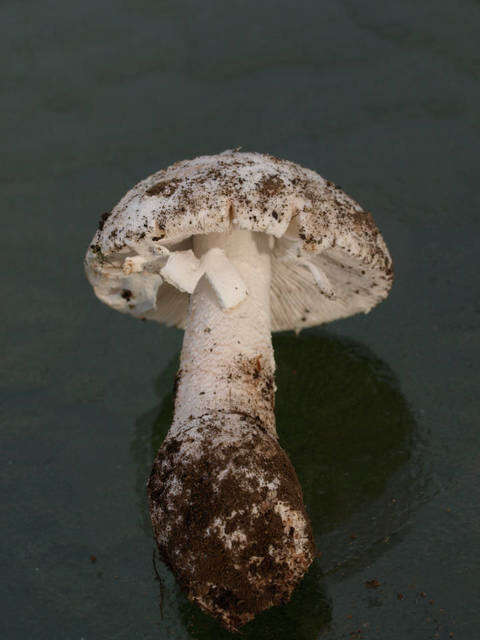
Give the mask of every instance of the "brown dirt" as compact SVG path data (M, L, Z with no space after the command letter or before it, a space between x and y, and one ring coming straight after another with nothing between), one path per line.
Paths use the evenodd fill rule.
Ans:
M276 440L247 416L217 414L204 418L196 428L184 431L180 436L168 438L156 457L148 486L152 522L160 553L172 570L189 597L229 629L234 630L268 607L286 602L314 557L314 548L311 528L304 508L301 489L293 467ZM286 525L275 508L279 501L298 513L307 526L301 531ZM221 527L231 542L226 543ZM301 552L297 543L301 539Z
M285 189L285 185L282 179L277 175L270 175L264 177L257 185L257 190L263 195L269 197L276 195L281 192Z
M98 224L98 228L100 231L103 230L104 225L106 221L111 214L111 212L106 212L102 213Z
M128 301L130 301L133 296L133 294L131 290L127 289L123 289L121 295L122 298Z
M153 196L161 195L166 196L171 196L176 190L181 180L175 178L167 181L162 181L157 183L145 191L146 195Z

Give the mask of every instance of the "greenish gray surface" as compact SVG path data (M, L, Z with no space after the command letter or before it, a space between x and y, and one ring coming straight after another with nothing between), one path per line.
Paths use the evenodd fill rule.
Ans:
M332 0L317 2L141 0L40 2L4 0L0 6L2 166L2 309L0 403L2 434L2 584L0 636L9 640L198 639L231 637L188 603L165 568L158 563L159 583L152 563L153 543L147 519L144 480L171 418L173 379L182 337L179 330L134 321L97 302L83 274L82 258L100 217L140 178L177 160L239 146L296 160L338 183L373 213L395 260L396 280L390 298L369 314L275 340L278 368L277 416L281 440L296 467L322 554L288 605L265 613L245 629L245 638L422 640L448 637L476 640L480 623L480 403L479 204L478 178L480 73L480 5L472 0L415 2Z

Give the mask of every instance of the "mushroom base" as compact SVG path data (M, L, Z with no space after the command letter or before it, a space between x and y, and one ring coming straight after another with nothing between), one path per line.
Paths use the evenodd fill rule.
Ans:
M156 457L148 485L151 518L157 543L162 557L172 570L190 599L232 631L254 618L260 611L287 601L314 558L314 546L311 526L304 507L301 488L292 465L275 438L248 416L216 412L195 419L176 436L168 436Z

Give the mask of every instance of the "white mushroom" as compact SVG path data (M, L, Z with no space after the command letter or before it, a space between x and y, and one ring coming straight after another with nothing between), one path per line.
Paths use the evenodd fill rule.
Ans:
M180 162L138 183L103 220L86 255L86 272L99 298L119 310L185 328L177 386L173 424L157 456L149 483L151 517L159 549L191 599L230 629L236 629L262 610L286 600L314 558L313 536L294 469L278 443L274 417L275 365L271 340L271 331L304 328L370 309L387 295L392 281L391 258L371 216L334 185L317 174L292 163L261 154L231 151Z

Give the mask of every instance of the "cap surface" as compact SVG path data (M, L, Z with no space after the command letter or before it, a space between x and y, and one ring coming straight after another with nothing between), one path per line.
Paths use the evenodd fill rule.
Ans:
M193 235L227 231L236 227L272 236L272 277L271 296L272 330L300 329L369 310L388 295L393 277L391 257L371 215L339 188L316 173L291 162L252 152L227 151L221 154L179 162L146 178L129 191L109 214L104 214L86 255L86 273L99 298L117 310L183 328L188 310L189 289L195 282L196 259L191 251ZM172 284L160 273L173 253L182 252L181 282Z

